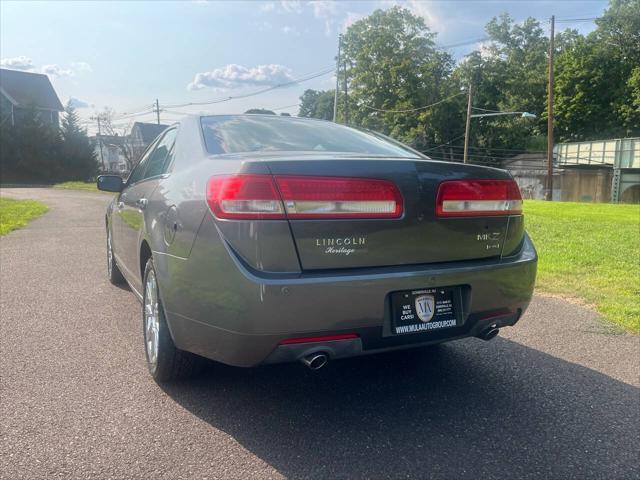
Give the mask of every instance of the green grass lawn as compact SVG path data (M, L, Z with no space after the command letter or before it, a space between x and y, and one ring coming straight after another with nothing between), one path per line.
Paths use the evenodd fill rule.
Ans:
M537 291L578 299L594 306L603 317L629 331L640 333L640 206L584 203L526 201L524 206L526 227L536 246L539 255Z
M17 200L6 198L0 198L0 236L5 235L11 231L24 226L31 220L45 213L48 209L46 205L40 202L33 200Z
M70 182L59 183L54 185L54 188L73 190L78 190L96 192L100 192L97 188L96 182L69 181Z

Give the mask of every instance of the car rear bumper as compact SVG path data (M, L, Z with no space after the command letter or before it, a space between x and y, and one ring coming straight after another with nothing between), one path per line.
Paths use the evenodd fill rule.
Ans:
M372 328L362 329L356 332L359 336L353 339L344 339L298 344L279 344L262 363L268 364L300 361L304 358L317 353L325 353L331 360L378 353L441 343L467 337L476 337L489 330L513 325L519 320L522 310L518 312L488 317L465 325L465 328L458 330L442 330L438 332L422 333L411 336L406 335L400 336L385 337L380 334L380 328Z
M532 298L536 272L537 254L531 241L527 236L517 255L507 258L445 264L392 267L284 275L258 272L250 268L221 240L203 245L194 245L193 254L187 261L167 257L161 259L159 279L167 317L174 341L179 348L231 365L246 366L295 360L320 348L337 358L441 342L471 336L476 336L493 325L500 327L516 324ZM391 334L391 311L389 299L390 292L459 285L465 292L463 304L464 323L460 327L398 336ZM353 332L359 336L356 340L280 346L281 341L290 338ZM197 242L213 237L199 235Z

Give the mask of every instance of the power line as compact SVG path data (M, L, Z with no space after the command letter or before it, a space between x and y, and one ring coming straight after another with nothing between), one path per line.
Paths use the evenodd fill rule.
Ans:
M473 40L469 40L456 43L447 45L436 45L436 48L444 50L473 44L483 42L491 39L489 38L491 37L481 37L483 38L478 38Z
M154 109L147 109L149 110L139 112L129 113L120 115L113 118L113 122L127 119L152 113L156 112L155 111Z
M184 115L197 115L197 113L191 112L187 112L171 110L163 109L160 111L171 114Z
M478 110L488 112L493 112L500 113L503 111L499 110L496 110L486 109L478 107L472 107L474 106L470 107L474 110Z
M297 107L301 105L301 103L295 103L297 104L293 104L279 107L271 108L269 109L272 110L283 110L289 108Z
M470 145L469 150L492 151L500 151L516 153L546 153L546 150L538 150L516 149L511 149L488 147L471 147ZM451 145L450 148L463 149L464 147L460 145ZM442 144L444 145L439 145L432 148L437 148L447 144ZM451 140L448 142L447 143L451 142Z
M129 112L124 112L113 119L117 120L121 119L135 116L148 113L148 112L152 112L154 111L154 107L155 106L151 105L146 108L139 111Z
M459 93L451 96L440 100L432 104L421 107L411 109L401 110L390 110L380 109L363 104L358 106L361 106L378 112L387 113L408 113L426 109L430 108L447 101L459 96L466 94L463 92Z
M188 106L197 106L221 103L233 100L251 97L277 89L301 83L326 75L335 71L335 67L331 66L330 68L323 70L318 73L312 74L301 78L278 84L273 86L249 93L240 95L226 97L209 101L195 102L191 102L180 104L167 104L162 106L173 108L178 108Z
M463 133L444 143L428 149L427 151L435 150L436 149L447 145L465 136L465 134Z
M558 19L557 18L556 23L560 23L581 22L590 22L603 17L589 17L587 18L576 18L570 19L572 18L566 19Z

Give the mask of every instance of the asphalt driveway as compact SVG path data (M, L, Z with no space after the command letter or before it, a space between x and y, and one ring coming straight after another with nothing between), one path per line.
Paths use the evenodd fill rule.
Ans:
M603 324L592 311L557 299L537 297L521 323L491 342L470 339L433 348L335 362L317 373L295 365L274 366L248 370L213 365L201 379L161 388L147 375L141 337L140 306L129 291L111 286L106 279L104 211L109 195L46 189L10 189L2 195L42 200L50 206L50 213L0 240L0 478L332 478L596 478L619 479L640 478L640 337L621 333Z

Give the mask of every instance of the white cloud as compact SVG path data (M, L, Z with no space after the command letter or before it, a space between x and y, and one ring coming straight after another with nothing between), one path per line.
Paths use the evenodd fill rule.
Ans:
M296 27L290 26L285 26L280 29L286 35L300 36L300 33Z
M78 73L86 72L89 73L93 71L93 70L90 64L86 62L71 62L71 67Z
M288 13L294 13L298 14L303 12L303 5L301 1L297 0L281 0L280 5L281 9Z
M92 68L91 65L85 62L73 62L67 69L57 64L48 64L37 67L33 62L31 58L24 56L19 56L12 58L7 58L0 60L0 66L11 69L27 71L38 71L53 78L64 77L72 77L79 73L85 73L92 72Z
M86 102L76 98L72 97L70 97L68 101L73 107L77 109L81 109L93 107L93 105L91 105Z
M56 64L50 64L48 65L43 65L40 70L45 74L55 78L62 77L67 77L74 76L75 74L74 70L70 69L65 69Z
M340 14L339 10L343 8L340 2L325 0L312 0L303 2L298 0L281 0L279 3L273 2L264 3L260 8L262 13L276 12L280 14L293 14L297 15L306 14L311 14L317 20L321 21L324 26L324 31L327 36L331 35L334 26Z
M439 17L435 14L435 10L434 6L432 2L426 1L410 0L407 5L409 9L416 15L422 17L427 25L433 30L436 26L442 32L442 28L443 22L441 22Z
M366 16L367 15L359 13L353 12L347 12L347 15L343 22L341 31L342 29L343 33L348 27L352 25L359 20L360 20Z
M190 90L197 90L205 88L228 89L246 86L273 86L291 81L293 79L290 69L282 65L276 64L260 65L249 68L241 65L233 64L229 64L224 67L208 72L197 73L192 82L186 87Z
M309 2L309 5L312 7L314 16L317 18L327 18L335 16L337 12L337 8L336 3L332 1L322 0L314 0Z
M0 60L0 66L5 67L10 69L19 70L29 71L34 69L34 67L32 59L25 56L17 56L19 57L7 58Z
M415 15L423 18L427 26L433 31L437 31L442 32L444 29L445 20L436 14L437 5L431 0L382 0L379 2L380 8L387 9L396 6L408 9ZM447 18L451 17L450 14Z
M337 4L332 1L322 0L310 1L309 4L312 8L314 17L324 22L325 30L325 35L331 35L334 22L338 13Z
M260 7L260 11L265 13L273 11L276 7L275 3L273 2L265 2L267 3L263 3Z
M273 29L273 25L271 22L267 21L262 21L264 22L254 23L260 31L272 31Z

